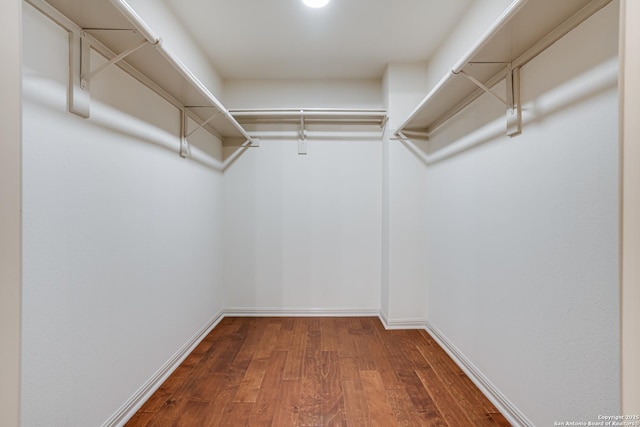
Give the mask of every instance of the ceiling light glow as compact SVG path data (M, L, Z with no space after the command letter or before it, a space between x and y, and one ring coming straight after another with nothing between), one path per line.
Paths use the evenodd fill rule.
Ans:
M303 0L304 4L312 8L320 8L326 6L329 2L331 0Z

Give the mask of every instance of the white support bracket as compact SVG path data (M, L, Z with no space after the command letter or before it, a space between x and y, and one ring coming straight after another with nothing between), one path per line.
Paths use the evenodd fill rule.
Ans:
M144 40L121 53L92 71L90 56L91 42L89 34L84 30L83 31L69 31L69 65L68 106L70 112L85 118L90 116L90 80L108 67L119 62L131 54L149 43L148 41ZM128 31L135 32L135 30L115 30L103 29L99 31Z
M100 66L94 70L91 70L89 61L87 61L87 64L81 63L81 87L84 89L87 87L90 80L101 72L108 67L117 63L144 46L148 44L148 40L142 40L141 42L131 47L113 58ZM86 40L87 33L83 31L82 38L84 40ZM82 66L82 65L86 65L86 68Z
M201 129L205 128L213 120L224 113L223 111L213 106L185 106L180 109L181 118L180 121L181 125L180 134L180 157L187 158L190 154L190 146L188 140L188 138ZM216 111L203 121L198 118L197 120L193 118L194 113L189 111L197 108L216 108ZM257 138L252 138L251 140L247 140L249 143L248 147L260 147L260 140ZM190 117L195 122L199 122L196 127L189 131L189 121ZM218 135L214 130L213 135L222 139L222 136Z
M506 115L507 121L507 135L511 137L521 134L522 121L520 97L520 67L513 69L509 62L505 73L506 87L507 96L506 99L497 94L484 84L471 75L462 70L454 74L463 76L506 107L507 111Z
M68 108L70 112L84 118L90 117L90 89L88 81L83 87L81 79L83 69L88 69L90 65L90 43L78 32L69 32L69 73L68 96Z
M223 112L218 110L214 113L208 118L202 122L195 128L189 132L187 132L186 123L185 124L185 138L186 138L192 135L199 130L204 127ZM198 108L199 107L193 107L185 106L184 108L185 114L190 109L194 108ZM204 108L205 107L201 107L199 108Z
M187 138L189 136L187 132L188 123L188 119L187 110L184 108L180 109L181 118L180 123L181 123L180 130L180 149L179 153L182 158L187 158L190 153L189 144Z
M516 136L522 133L522 115L520 91L520 66L513 69L510 66L506 77L507 95L507 99L508 103L506 116L507 118L507 134L510 138Z
M300 127L298 143L298 155L307 155L307 132L305 124L304 110L300 110Z

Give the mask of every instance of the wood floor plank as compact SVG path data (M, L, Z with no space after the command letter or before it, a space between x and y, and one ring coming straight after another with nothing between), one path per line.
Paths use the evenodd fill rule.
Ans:
M397 421L386 394L381 376L378 371L360 371L363 392L367 400L367 405L369 409L369 417L372 426L389 427L397 426Z
M399 375L410 397L417 414L420 418L422 423L426 423L427 425L443 427L448 425L438 410L435 404L423 386L415 371L400 371Z
M330 318L325 321L325 322L329 323L321 329L321 351L338 351L339 347L338 332L338 324L340 323L340 319Z
M330 427L346 426L347 422L345 412L345 406L341 383L341 377L340 368L337 351L322 351L322 364L321 368L322 382L322 406L323 426Z
M166 404L178 390L184 388L186 383L190 382L193 367L180 365L171 375L142 406L138 412L156 412Z
M198 425L202 425L207 415L208 406L208 402L193 400L188 400L181 413L175 420L171 427L190 427Z
M359 360L356 355L352 356L345 356L338 352L338 359L340 374L342 380L353 380L360 381L360 375Z
M233 400L234 403L255 403L264 377L268 366L269 359L258 359L256 358L251 361L239 385L237 393Z
M289 329L285 329L285 324L288 324L290 322L285 322L283 321L280 327L275 344L273 351L287 351L291 349L293 344L294 333L293 328L293 323L290 324Z
M322 426L322 381L320 352L312 348L305 354L302 387L300 397L300 406L298 418L298 427L311 427ZM319 350L319 334L317 344Z
M278 388L282 380L284 368L286 361L287 352L272 352L272 356L269 358L267 368L254 405L249 421L249 425L262 426L271 426L276 406L275 402L280 397L274 394L274 390Z
M286 352L286 360L283 375L283 380L299 380L302 378L305 350L293 349Z
M150 426L153 419L156 415L156 412L142 412L138 411L127 423L126 425L134 425L140 427L145 427Z
M459 367L452 360L432 339L417 342L418 349L423 353L426 360L428 360L434 371L444 386L451 394L468 419L476 426L496 426L493 420L488 414L491 412L498 412L488 400L478 390Z
M511 427L511 425L507 419L500 413L488 413L489 417L494 421L497 426L504 427Z
M259 343L257 347L255 352L254 357L259 359L268 358L275 349L280 334L281 326L279 323L269 322L264 330Z
M431 367L417 369L416 373L420 379L424 387L427 391L445 420L450 426L469 427L474 427L474 425L462 410L457 401L446 388Z
M410 397L405 388L400 388L396 389L391 389L386 391L388 399L397 423L399 427L410 427L427 426L429 425L417 412Z
M340 358L343 356L354 357L357 355L357 350L353 336L350 331L351 329L350 323L350 319L343 319L338 325L338 329L336 335L338 342L338 350Z
M221 427L238 427L250 425L250 417L254 404L245 402L229 402L219 425Z
M443 426L457 427L474 426L508 426L508 422L437 343L424 331L386 331L377 318L224 318L148 400L126 425L130 427L206 426L272 426L277 427L362 426Z
M386 389L401 387L402 384L397 375L396 370L402 363L404 356L400 354L391 355L384 343L385 337L395 335L390 331L379 330L374 327L374 333L369 341L368 348L369 352L374 356L374 362L377 370L384 384Z
M283 426L281 427L298 426L299 403L302 386L302 379L290 380L285 379L280 383L278 387L274 392L278 398L275 403L275 407L272 425L274 427Z
M301 351L305 349L306 339L306 326L300 318L296 318L293 322L293 338L291 344L291 349L301 350Z
M226 415L226 411L231 408L232 400L238 390L235 388L221 387L219 392L215 399L209 402L206 417L202 425L210 427L216 427L222 425L222 422Z
M367 401L362 384L360 380L346 380L342 382L345 405L345 413L347 420L347 425L351 427L362 426L371 426L371 423L369 415L369 410Z

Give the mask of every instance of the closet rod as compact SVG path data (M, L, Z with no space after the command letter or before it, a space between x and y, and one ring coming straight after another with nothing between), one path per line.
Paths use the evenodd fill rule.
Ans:
M297 120L303 116L306 121L316 121L342 123L361 123L365 124L370 123L384 126L387 120L387 113L385 110L361 109L343 109L321 108L312 108L308 109L302 108L276 108L274 109L261 109L257 110L243 109L231 109L229 111L234 117L243 122L279 122Z
M271 115L275 116L279 115L284 116L289 116L300 115L301 111L305 116L316 115L330 115L353 116L369 116L382 117L386 116L386 110L370 109L347 109L325 108L275 108L273 109L229 109L230 113L239 116L248 116Z

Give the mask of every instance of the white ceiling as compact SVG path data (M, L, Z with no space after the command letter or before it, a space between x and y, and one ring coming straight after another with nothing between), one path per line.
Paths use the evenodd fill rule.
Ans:
M313 9L303 5L301 0L164 0L202 48L224 79L277 79L378 78L382 76L385 64L392 62L413 62L426 61L447 35L473 0L333 0L323 9Z

